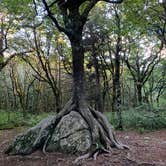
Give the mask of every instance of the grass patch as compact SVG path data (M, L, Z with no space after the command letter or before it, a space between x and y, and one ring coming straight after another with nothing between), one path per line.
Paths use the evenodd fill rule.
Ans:
M132 129L139 131L140 133L144 133L146 131L151 131L166 128L166 110L164 109L158 109L158 112L155 108L155 111L146 111L143 109L139 108L135 108L127 111L123 111L122 114L123 126L125 130L134 130ZM9 129L17 127L23 127L21 126L27 127L31 127L35 125L40 121L46 117L54 113L43 113L37 114L27 113L27 114L26 118L23 118L23 114L21 112L17 111L9 112L1 110L0 111L0 130L5 129ZM115 113L107 112L105 114L113 126L116 126L117 121L117 117Z
M0 130L7 129L11 129L17 127L25 126L30 127L35 125L44 118L48 116L49 115L51 114L49 113L43 113L37 114L27 113L26 118L24 118L22 113L18 111L9 112L7 111L0 110Z

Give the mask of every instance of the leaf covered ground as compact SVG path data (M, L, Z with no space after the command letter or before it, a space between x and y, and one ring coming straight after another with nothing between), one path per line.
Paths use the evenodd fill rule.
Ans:
M13 137L24 129L16 128L17 129L5 130L0 130L0 166L57 166L112 166L166 166L166 129L161 130L157 131L140 134L134 131L118 131L117 136L121 141L129 146L131 150L124 150L122 151L114 149L110 156L103 154L98 157L96 161L90 159L74 164L73 161L75 160L76 156L67 155L59 153L49 153L46 155L39 151L27 156L8 156L3 153L4 149L8 146L9 142Z

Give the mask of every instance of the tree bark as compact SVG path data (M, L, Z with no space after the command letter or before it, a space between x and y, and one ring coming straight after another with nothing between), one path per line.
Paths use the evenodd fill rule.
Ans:
M72 54L73 70L73 92L72 97L73 99L76 103L85 99L84 81L84 53L82 43L81 36L79 39L75 40L71 39Z
M95 96L96 101L97 109L99 112L103 112L102 99L101 91L100 76L99 69L99 65L97 57L97 54L94 47L93 49L93 54L92 52L94 66L95 70L95 74L96 86L96 98Z
M120 53L121 49L121 37L118 37L117 40L116 46L115 61L114 65L113 80L113 110L117 113L118 121L117 128L122 129L123 129L122 123L121 106L121 93L120 76L120 69L121 57Z
M142 85L139 83L137 83L137 87L136 85L137 89L137 91L138 103L141 104L142 104Z
M121 93L120 78L120 55L116 55L115 64L115 74L113 80L113 110L117 113L118 121L117 128L121 129L123 128L122 126L122 122L121 107Z
M4 61L3 50L3 38L4 34L3 27L1 24L0 29L0 71L3 67L2 66ZM2 23L3 21L3 19L0 20Z

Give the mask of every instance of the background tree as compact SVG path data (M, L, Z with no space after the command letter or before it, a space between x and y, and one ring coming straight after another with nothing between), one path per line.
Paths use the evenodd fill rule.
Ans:
M29 64L35 73L34 77L40 81L45 82L51 87L51 88L55 98L55 108L58 113L61 109L61 102L62 104L61 97L60 83L61 81L61 66L60 57L52 47L52 43L56 44L57 43L53 42L53 37L56 37L50 34L54 32L50 32L52 31L46 32L45 40L43 40L44 36L44 33L42 36L42 40L41 37L39 34L39 32L44 31L46 30L44 28L43 31L41 27L38 27L38 28L34 26L29 32L29 33L33 34L33 39L29 38L28 41L30 41L31 47L34 48L34 55L28 56L29 57L22 56L22 59ZM55 65L53 66L50 61L53 61L54 58L54 63ZM46 47L47 49L48 50L44 51ZM36 65L34 62L34 61L36 61ZM58 64L58 65L56 64L57 62ZM54 54L55 54L57 55L53 55ZM54 72L53 70L54 68Z
M129 59L130 55L128 58L126 55L125 60L126 64L132 76L135 83L135 84L137 91L137 97L139 104L142 104L142 97L143 99L142 92L143 86L144 86L148 79L151 75L155 66L156 66L160 59L160 56L161 48L156 48L156 43L154 47L153 45L149 46L147 44L147 48L146 52L141 52L142 49L139 47L135 49L134 48L132 49L133 53L132 52L128 53L134 56L133 58L131 55L131 59L135 61L133 63L129 61ZM145 39L142 44L141 42L140 45L143 44L144 46L146 45L146 41L148 39ZM139 43L139 41L136 42ZM145 54L147 53L148 55Z

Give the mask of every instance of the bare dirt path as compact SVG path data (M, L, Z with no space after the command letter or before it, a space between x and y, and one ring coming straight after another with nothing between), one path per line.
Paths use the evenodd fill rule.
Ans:
M77 156L66 155L59 153L50 153L46 155L42 154L42 152L38 151L30 155L26 156L8 156L3 154L4 149L8 146L10 140L17 134L24 129L13 129L11 130L0 130L0 166L166 166L166 129L162 130L143 134L139 134L133 131L129 131L117 132L117 136L121 141L129 146L131 150L125 150L121 151L119 150L113 149L111 156L105 155L103 154L98 157L96 161L91 159L79 162L80 163L74 164L73 162Z

